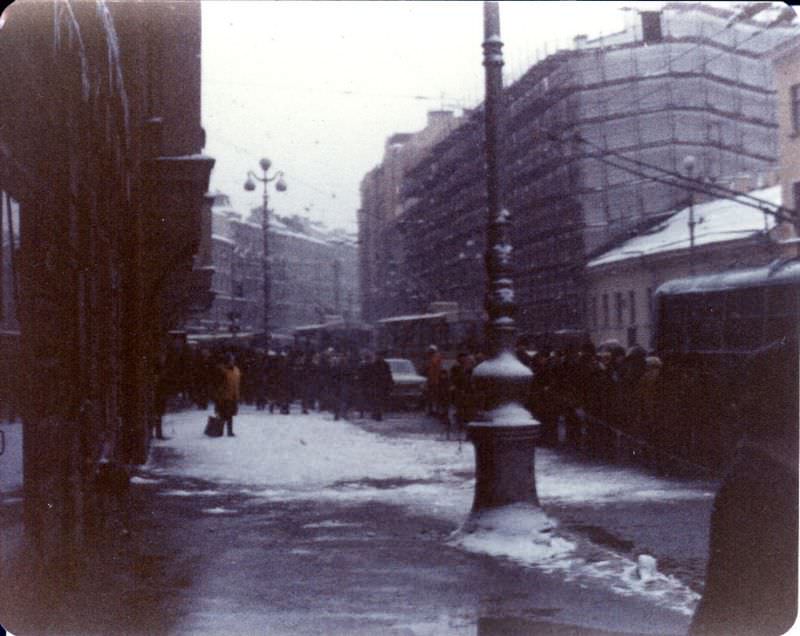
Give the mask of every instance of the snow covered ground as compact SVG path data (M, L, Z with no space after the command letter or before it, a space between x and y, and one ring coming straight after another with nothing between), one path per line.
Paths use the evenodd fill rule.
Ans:
M474 484L474 459L472 445L425 436L388 437L368 432L347 421L335 421L327 414L280 416L245 409L235 420L236 436L213 439L203 436L205 414L196 411L167 415L164 432L170 438L158 444L171 448L179 458L165 466L145 466L133 483L157 479L164 474L198 478L219 484L219 490L195 491L165 490L164 496L200 496L228 492L247 495L250 501L334 500L342 503L372 501L406 507L407 511L447 519L458 529L470 513ZM699 597L685 582L659 572L657 563L647 555L628 554L590 541L586 536L559 526L557 519L538 509L507 509L479 527L455 531L448 542L458 547L503 558L557 575L582 587L601 585L623 596L636 596L684 614L691 614ZM536 455L537 489L545 512L572 507L647 503L667 506L699 500L708 501L714 496L711 484L659 478L635 469L587 463L541 448ZM229 506L203 508L207 514L222 515L237 511Z

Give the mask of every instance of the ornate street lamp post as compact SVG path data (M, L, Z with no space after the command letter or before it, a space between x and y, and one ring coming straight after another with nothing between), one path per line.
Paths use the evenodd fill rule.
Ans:
M279 171L272 176L267 175L271 165L271 161L264 157L258 162L264 176L260 177L248 170L248 176L244 186L245 191L254 191L256 187L255 180L263 184L262 234L263 248L262 258L263 294L263 324L264 336L268 344L270 337L269 327L270 309L270 298L271 286L270 281L269 247L268 184L275 181L275 189L280 192L286 191L287 187L283 177L283 172Z
M483 44L486 81L485 120L485 142L488 206L485 263L488 281L486 304L488 319L486 330L490 357L475 368L473 374L476 390L484 403L480 418L469 425L469 434L476 453L476 483L471 520L477 523L483 513L506 505L523 504L538 507L534 470L534 451L540 425L522 405L532 378L532 372L518 360L514 352L516 329L513 317L515 305L512 277L510 231L510 213L503 206L502 149L500 135L503 123L502 68L503 64L498 2L484 2L485 40Z

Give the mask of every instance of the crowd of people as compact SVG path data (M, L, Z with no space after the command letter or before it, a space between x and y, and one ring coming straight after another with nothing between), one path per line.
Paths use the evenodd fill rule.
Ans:
M531 351L527 341L519 342L517 358L533 371L525 405L542 425L540 443L547 446L568 445L598 457L637 455L644 461L658 461L664 457L682 458L712 469L728 461L738 439L735 389L713 369L705 368L699 359L665 362L636 345L627 351L615 342L597 348L588 341L579 346ZM293 404L304 414L312 410L329 410L337 420L353 412L380 420L390 404L392 377L384 356L353 348L340 351L330 348L320 351L292 348L281 351L246 348L213 350L184 348L171 349L159 365L156 387L156 411L163 414L168 401L184 406L194 403L203 410L216 399L223 385L225 360L230 357L241 374L238 401L272 413L289 414ZM481 396L472 379L472 371L483 359L481 352L459 352L454 360L446 360L434 344L430 346L421 373L426 378L425 405L428 414L442 420L450 431L464 432L481 407Z
M232 418L239 403L251 405L257 409L279 414L290 414L293 403L303 414L314 410L331 412L337 420L357 411L361 417L368 415L379 421L388 407L392 383L392 376L383 352L357 351L353 349L343 352L330 348L320 351L293 349L278 351L242 347L213 350L174 347L169 350L156 369L155 396L156 414L162 417L170 404L180 407L194 405L204 410L213 403L217 412L228 425L228 433L232 434ZM159 416L154 429L154 437L162 437Z
M729 462L740 434L741 383L731 382L731 376L696 356L664 361L638 346L626 349L616 342L597 347L590 342L561 349L542 347L534 352L525 340L518 342L517 358L533 372L524 404L541 424L540 444L546 446L567 445L599 458L634 459L668 469L680 468L676 464L713 471ZM436 346L430 346L424 371L427 381L428 413L439 417L462 430L480 408L482 396L472 380L472 369L484 359L481 353L461 352L448 371Z

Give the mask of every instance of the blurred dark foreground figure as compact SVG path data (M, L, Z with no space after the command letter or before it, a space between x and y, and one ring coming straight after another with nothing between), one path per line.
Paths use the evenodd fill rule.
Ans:
M690 630L691 636L772 636L786 633L797 618L798 545L798 344L796 339L786 339L758 352L750 361L745 378L743 412L746 433L737 451L736 457L716 496L711 520L710 549L704 595L695 613Z

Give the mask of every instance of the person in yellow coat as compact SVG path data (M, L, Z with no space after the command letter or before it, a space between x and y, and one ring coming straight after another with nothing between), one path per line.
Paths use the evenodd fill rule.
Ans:
M217 393L215 409L218 415L224 422L226 426L228 436L234 436L233 429L233 417L238 413L238 403L240 395L241 373L235 362L234 354L227 354L224 364L219 367L220 376L220 382Z

